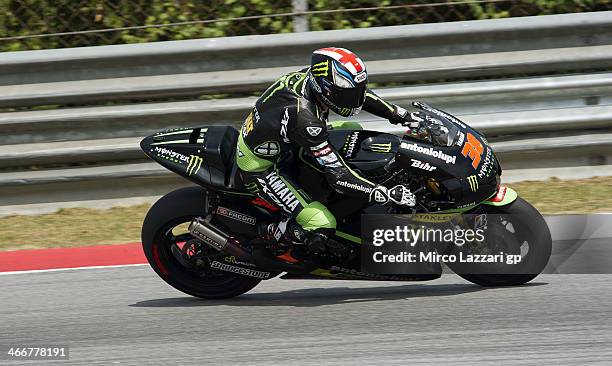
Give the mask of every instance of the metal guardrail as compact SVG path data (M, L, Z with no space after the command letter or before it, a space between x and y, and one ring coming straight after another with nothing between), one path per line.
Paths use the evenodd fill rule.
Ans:
M520 168L604 164L612 158L612 18L612 12L590 13L351 30L167 42L144 44L5 53L0 61L0 108L61 104L74 105L113 101L115 105L5 112L0 114L0 169L0 205L66 200L100 194L100 198L139 195L153 195L185 182L153 163L147 163L137 144L141 136L163 128L213 124L239 124L254 103L254 97L116 105L120 101L138 101L178 97L193 97L208 93L244 93L263 89L280 75L304 63L312 49L331 44L354 49L366 59L372 82L447 81L377 90L380 95L399 104L421 99L449 111L488 135L506 168ZM363 113L364 127L398 133L402 131ZM543 74L549 76L517 77L525 74ZM18 171L32 166L39 170ZM72 165L76 168L52 168Z
M153 162L143 162L80 168L7 173L0 174L0 205L18 205L39 203L148 196L162 195L175 188L192 184L190 182ZM597 172L600 162L594 166L589 153L594 153L595 158L601 156L609 160L612 156L612 133L557 137L534 140L522 140L492 143L504 169L523 169L536 166L550 168L574 165L581 167L592 165L592 172ZM524 150L525 146L532 147Z
M407 104L414 100L424 100L462 116L489 114L485 117L467 119L488 134L500 134L554 131L561 127L570 130L590 128L600 128L608 125L610 112L606 106L612 104L612 72L579 75L529 78L436 84L376 90L380 95L399 104ZM51 110L0 113L0 133L5 144L24 144L51 141L59 141L104 139L144 135L169 126L175 127L202 124L239 124L255 102L255 97L208 100L153 103L95 107L70 108ZM562 113L560 119L548 118L547 109L574 108L589 108L582 111L573 111L566 116ZM508 117L503 113L529 111L530 112Z
M457 115L463 120L487 135L493 142L507 136L514 136L518 134L551 132L556 134L560 132L577 134L585 130L609 127L612 123L612 107L607 105L530 111L518 111ZM102 139L69 141L0 146L0 166L11 167L122 161L145 159L139 148L140 137L103 138ZM399 134L405 129L365 114L359 119L365 123L363 127ZM138 120L131 120L133 124L141 120L146 123L147 119L155 119L155 114L151 113L144 116L136 114ZM220 124L201 122L197 118L185 124L190 126ZM92 118L104 128L108 128L105 118L101 116L97 119ZM514 148L518 150L530 148L525 144ZM252 103L244 101L244 109L251 107ZM87 124L86 128L90 134L92 125ZM225 123L238 127L238 122ZM72 133L77 133L77 128L73 128ZM533 144L539 145L534 138Z
M260 91L275 81L279 76L303 67L309 52L302 54L301 64L297 66L192 73L53 82L0 86L0 107L15 107L52 104L76 104L93 103L108 100L118 101L127 100L134 101L158 98L192 97L204 94L243 93ZM612 45L537 50L531 50L417 58L368 61L369 78L371 82L377 83L429 81L489 77L493 76L497 77L539 73L546 74L582 70L599 70L612 67Z
M362 29L205 39L151 43L37 51L27 51L4 54L0 62L0 85L12 85L73 80L90 80L94 79L251 69L303 65L308 54L314 49L330 45L341 45L356 51L367 61L404 59L469 54L477 54L605 45L609 45L612 34L610 11L520 18L398 26Z

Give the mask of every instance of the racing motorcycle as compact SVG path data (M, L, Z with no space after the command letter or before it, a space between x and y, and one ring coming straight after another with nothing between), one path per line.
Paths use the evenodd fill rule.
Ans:
M422 110L424 118L418 127L411 126L403 136L362 129L357 122L337 122L329 125L329 139L353 170L368 179L390 187L400 184L409 187L416 197L415 207L395 207L379 205L341 196L328 186L318 163L301 149L294 151L300 163L291 165L296 178L313 199L324 203L337 219L337 227L327 254L309 253L308 247L296 240L269 241L262 236L262 227L282 221L285 215L275 204L257 197L242 183L235 160L238 131L229 125L164 130L144 138L140 145L146 155L166 168L193 182L195 186L178 189L160 198L148 211L142 229L142 245L149 263L161 278L176 289L194 296L209 299L234 297L249 291L261 281L279 276L283 279L321 279L411 281L432 280L441 277L442 267L428 273L382 274L363 272L361 264L361 215L371 213L406 214L450 222L462 214L491 215L486 228L497 228L498 235L484 245L491 251L504 250L521 256L521 265L529 266L529 270L515 273L496 273L495 269L474 271L462 269L460 263L445 264L466 280L484 286L504 286L521 285L535 278L546 267L551 251L551 236L546 223L539 212L510 188L500 184L501 167L490 145L482 134L452 115L418 101L415 106Z

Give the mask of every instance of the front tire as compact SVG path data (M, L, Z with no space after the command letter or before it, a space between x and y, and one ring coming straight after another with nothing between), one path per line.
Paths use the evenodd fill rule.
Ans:
M493 214L500 218L506 217L511 218L515 236L519 236L519 241L525 238L529 239L522 243L520 249L521 255L526 241L528 245L528 251L521 261L524 271L514 274L479 274L469 273L469 269L464 268L460 265L448 263L450 268L463 278L473 283L483 286L515 286L524 284L534 279L544 270L550 258L552 247L552 241L550 231L543 217L531 204L519 197L509 205L501 206L482 206L486 214ZM517 233L522 232L521 236Z
M256 286L261 280L219 271L206 275L197 274L187 268L181 260L179 245L191 239L191 235L184 230L180 234L180 227L194 218L203 215L206 202L206 190L200 187L188 187L176 190L164 196L153 205L147 214L143 224L142 233L142 243L144 252L150 265L161 278L170 285L178 290L193 296L208 299L218 299L235 297L247 292Z

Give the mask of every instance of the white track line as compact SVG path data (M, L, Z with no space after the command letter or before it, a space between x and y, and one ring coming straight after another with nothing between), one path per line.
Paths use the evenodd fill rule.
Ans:
M65 268L50 269L38 270L14 271L10 272L0 272L0 276L5 275L27 274L38 273L54 272L67 271L86 270L93 269L105 269L114 268L131 267L148 266L148 264L129 264L127 265L120 265L98 266L81 267Z

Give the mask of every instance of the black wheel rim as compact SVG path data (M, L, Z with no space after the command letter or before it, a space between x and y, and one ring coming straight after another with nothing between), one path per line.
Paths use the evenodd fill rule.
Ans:
M172 220L163 225L156 233L153 245L153 259L162 276L189 286L207 287L210 286L221 286L226 285L236 279L236 275L208 268L204 270L199 271L193 268L186 259L183 251L188 242L195 239L185 230L181 230L179 227L189 223L195 217L180 217ZM220 253L202 243L203 247L207 254L214 255Z

